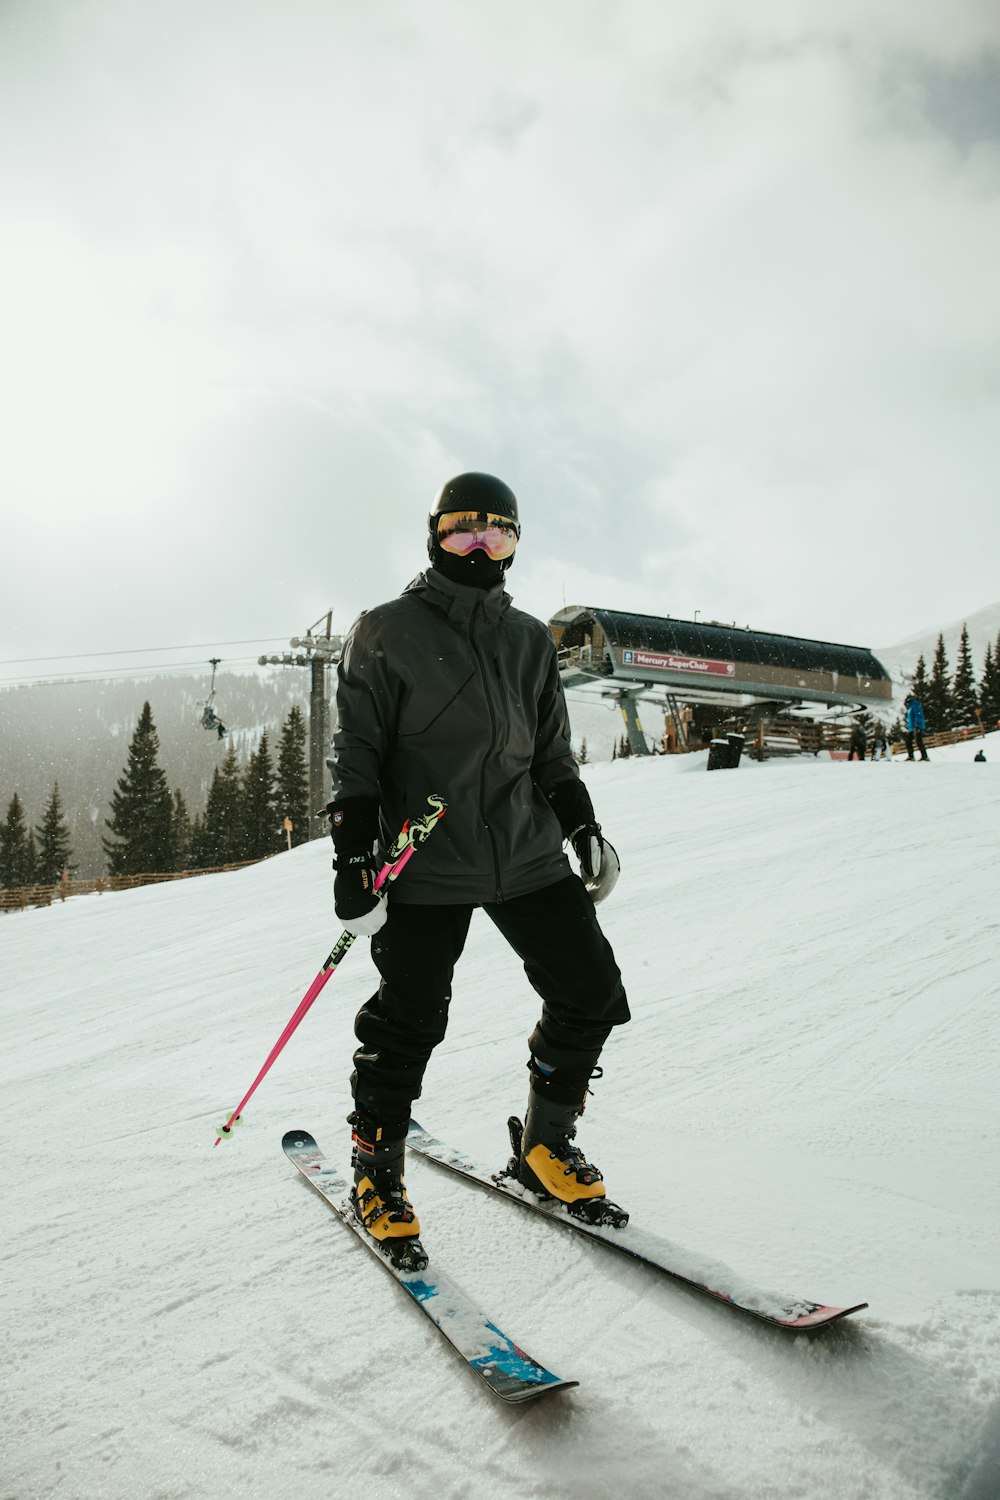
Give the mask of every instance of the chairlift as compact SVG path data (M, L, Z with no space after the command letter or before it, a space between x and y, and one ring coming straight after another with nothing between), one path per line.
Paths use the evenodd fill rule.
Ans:
M227 730L215 711L214 704L216 670L222 659L213 657L210 661L213 669L209 695L202 707L200 722L202 728L208 731L215 731L220 741L226 736Z

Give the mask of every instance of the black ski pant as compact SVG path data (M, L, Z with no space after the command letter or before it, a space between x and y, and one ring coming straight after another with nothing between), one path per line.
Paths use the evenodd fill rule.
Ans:
M462 953L475 907L468 905L413 905L390 901L386 923L372 941L372 956L382 978L378 989L358 1012L354 1028L360 1044L354 1055L353 1092L358 1109L388 1127L406 1124L432 1051L445 1035L454 969ZM592 900L575 873L553 885L483 909L523 962L525 973L542 1000L542 1014L528 1042L532 1055L561 1082L584 1089L611 1029L631 1018L621 977L611 946L598 925ZM503 993L498 989L497 1008L503 1008Z
M917 747L920 752L921 759L925 760L929 759L924 743L922 731L918 729L915 731L907 731L904 736L907 749L907 759L914 760L914 740L916 740Z

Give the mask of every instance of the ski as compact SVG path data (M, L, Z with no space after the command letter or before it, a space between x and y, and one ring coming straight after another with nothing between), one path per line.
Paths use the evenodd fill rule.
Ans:
M395 1267L357 1221L349 1202L350 1186L341 1173L328 1164L313 1137L305 1130L292 1130L283 1135L282 1149L308 1183L322 1196L342 1221L355 1232L372 1254L496 1396L508 1404L521 1404L552 1392L577 1386L579 1382L560 1378L535 1360L509 1338L476 1307L464 1291L435 1265L420 1271L408 1272Z
M718 1262L695 1261L687 1251L652 1233L636 1227L616 1228L592 1225L572 1216L564 1205L536 1196L503 1172L493 1173L464 1154L447 1145L411 1121L407 1142L408 1147L427 1159L476 1184L633 1259L712 1298L748 1314L772 1326L797 1332L818 1330L869 1306L866 1302L840 1307L765 1292L747 1283Z

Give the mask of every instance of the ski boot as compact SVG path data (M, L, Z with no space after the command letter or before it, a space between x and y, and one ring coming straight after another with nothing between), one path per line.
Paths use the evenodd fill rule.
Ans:
M407 1194L403 1179L406 1127L388 1130L359 1111L347 1118L352 1127L352 1162L354 1181L351 1193L351 1205L357 1219L395 1268L407 1272L421 1271L428 1263L428 1256L419 1238L420 1226Z
M588 1162L575 1142L576 1121L583 1112L587 1089L576 1102L571 1103L539 1091L533 1086L530 1093L525 1123L512 1116L508 1121L513 1156L506 1173L537 1195L564 1203L570 1215L592 1225L607 1225L622 1229L628 1222L628 1212L607 1199L602 1175L596 1166Z

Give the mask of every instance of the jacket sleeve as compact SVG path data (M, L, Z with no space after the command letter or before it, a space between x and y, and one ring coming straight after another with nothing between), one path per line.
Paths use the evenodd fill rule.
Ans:
M378 797L381 769L395 736L395 703L397 696L389 679L386 653L381 649L378 622L364 613L352 627L345 642L337 673L338 678L336 697L337 725L334 733L332 758L328 762L332 777L333 801L361 797Z
M548 664L544 683L539 697L537 727L531 771L532 780L547 794L556 783L570 779L579 780L579 767L572 753L568 712L563 686L559 676L555 646L545 632L548 645Z

